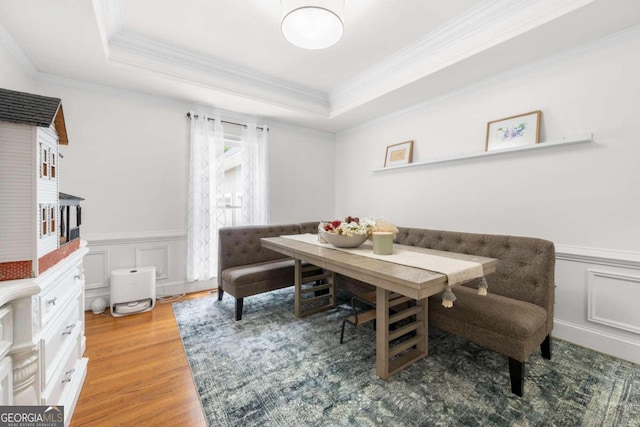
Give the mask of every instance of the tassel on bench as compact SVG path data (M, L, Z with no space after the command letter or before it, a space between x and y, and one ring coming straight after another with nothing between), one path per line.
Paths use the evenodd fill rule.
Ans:
M442 305L446 308L451 308L453 307L453 303L457 298L453 292L452 293L451 287L447 284L446 288L445 289L442 294Z
M478 284L478 295L482 296L486 296L488 291L488 285L486 280L484 276L482 276Z

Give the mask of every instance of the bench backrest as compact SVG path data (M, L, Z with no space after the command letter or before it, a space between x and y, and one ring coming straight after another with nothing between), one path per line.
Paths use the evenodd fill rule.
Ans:
M299 224L300 233L303 234L307 233L312 234L316 234L318 233L318 229L319 221L313 221L311 222L304 222Z
M400 244L447 251L497 258L498 262L496 272L486 277L489 288L489 292L536 304L548 310L549 315L553 316L555 260L555 251L553 242L536 238L468 233L399 227L399 232L395 241Z
M286 256L262 247L260 239L264 237L274 237L284 235L299 234L299 228L298 224L283 224L281 225L259 225L223 227L219 229L218 238L218 281L222 276L222 271L232 267L276 260L286 258Z

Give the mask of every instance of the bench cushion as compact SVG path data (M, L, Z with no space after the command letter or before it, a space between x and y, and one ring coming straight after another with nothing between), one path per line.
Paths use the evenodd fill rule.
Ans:
M271 290L293 285L294 279L294 263L292 259L286 259L282 260L270 261L228 268L222 272L222 281L224 285L224 290L237 298L256 294L249 289L240 292L241 287L248 287L257 286L258 288L268 284Z
M454 307L447 309L442 306L440 296L436 295L429 298L429 320L432 325L480 345L494 350L520 361L524 361L540 344L548 333L546 326L547 314L546 310L534 304L489 293L486 297L478 295L476 289L460 286L453 289L457 298L454 303Z
M466 287L454 287L453 291L457 298L453 308L442 307L440 295L430 298L429 307L430 313L440 313L445 314L449 317L492 330L500 334L525 339L529 338L545 325L547 315L546 310L537 305L490 293L485 296L478 295L477 290Z

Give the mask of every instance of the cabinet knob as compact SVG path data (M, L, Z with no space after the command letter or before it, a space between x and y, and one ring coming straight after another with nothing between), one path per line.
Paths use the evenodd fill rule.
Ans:
M71 381L71 378L74 372L75 372L75 368L69 371L65 372L65 377L62 381L62 383L66 383Z
M77 323L73 323L73 324L67 326L65 330L62 334L63 336L71 334L72 330L75 328L76 324Z
M57 299L57 297L55 297L53 298L48 300L47 303L48 304L55 306Z

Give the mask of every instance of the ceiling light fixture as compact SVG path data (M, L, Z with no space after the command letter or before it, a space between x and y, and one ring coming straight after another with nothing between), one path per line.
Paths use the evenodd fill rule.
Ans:
M317 0L313 1L295 0L281 0L282 14L282 22L281 27L284 37L295 46L307 49L324 49L336 43L342 37L344 30L342 18L344 7L344 0Z

